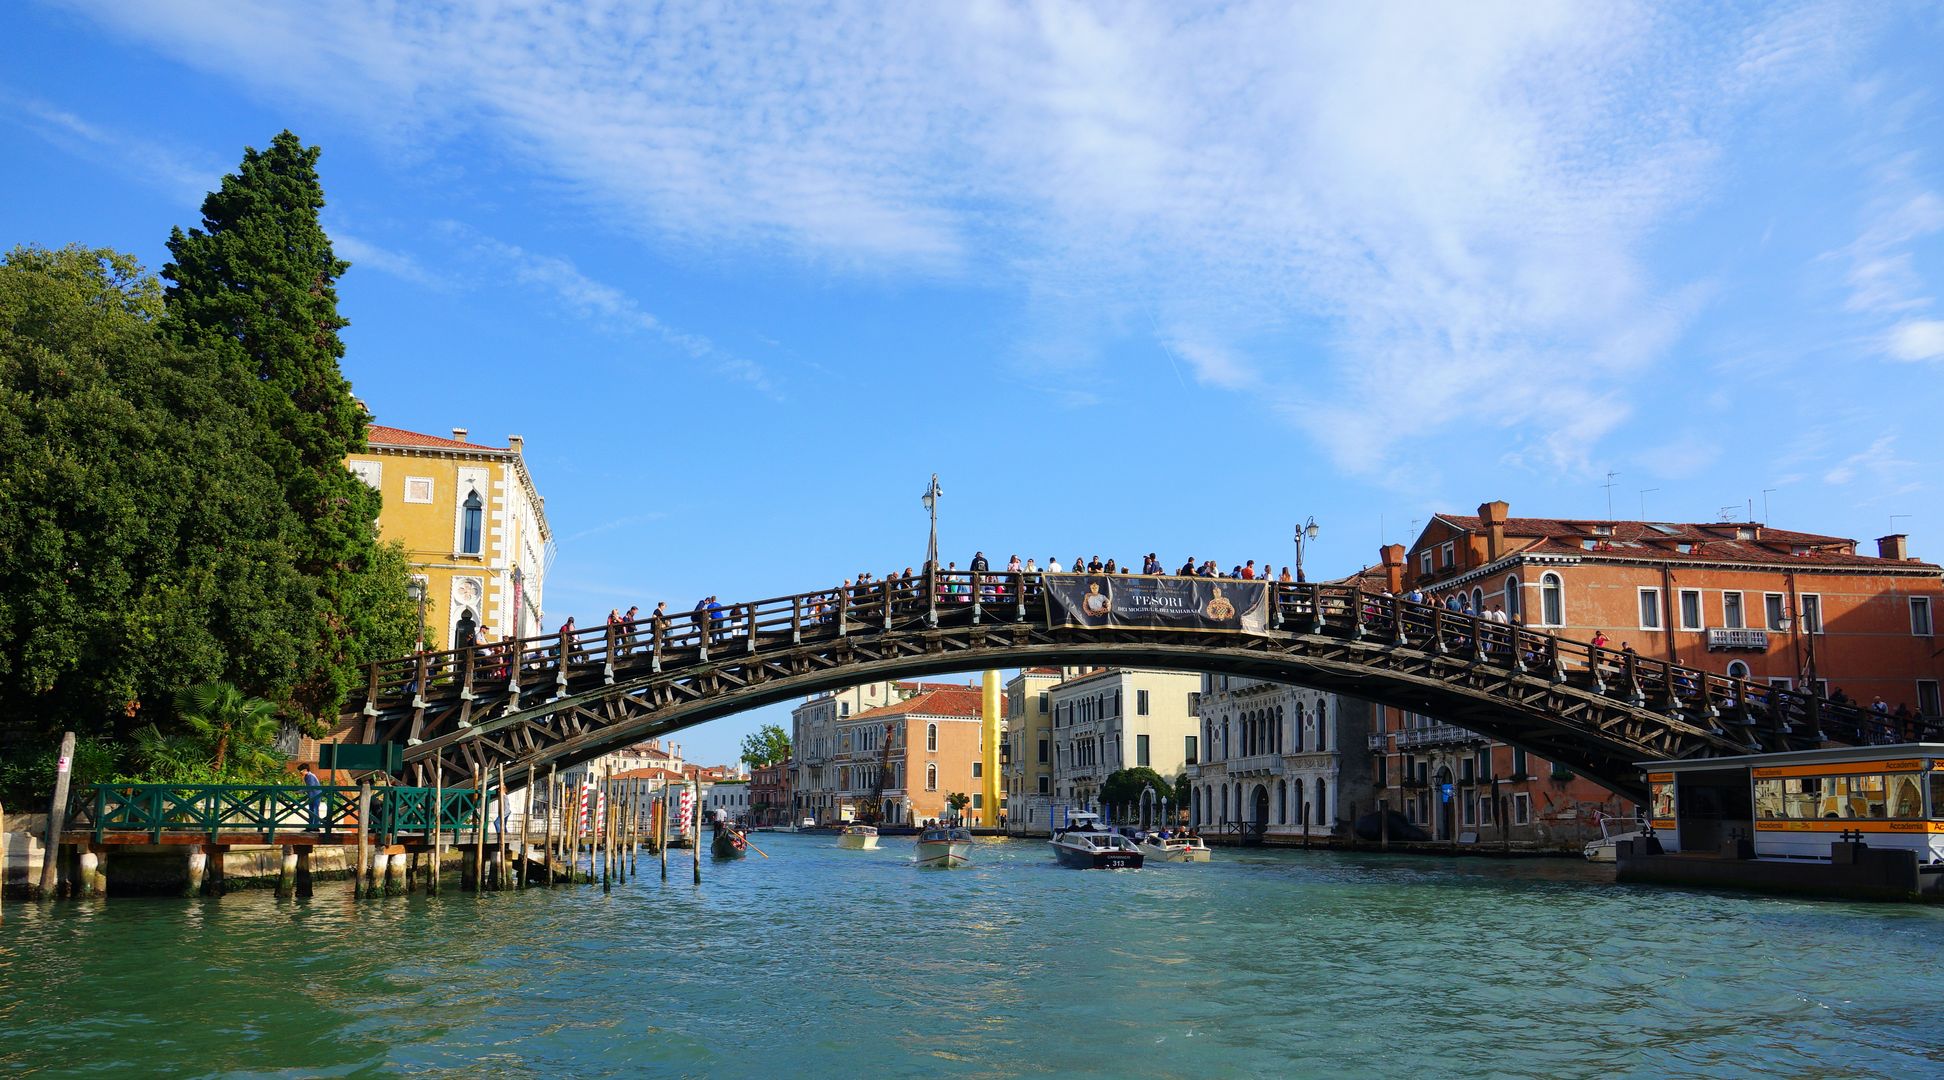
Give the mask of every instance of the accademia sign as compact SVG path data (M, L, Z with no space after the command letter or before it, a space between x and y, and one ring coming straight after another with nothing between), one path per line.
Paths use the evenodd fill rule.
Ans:
M1042 576L1048 597L1049 626L1116 627L1162 627L1259 633L1266 631L1270 582L1199 578L1078 574L1047 574Z

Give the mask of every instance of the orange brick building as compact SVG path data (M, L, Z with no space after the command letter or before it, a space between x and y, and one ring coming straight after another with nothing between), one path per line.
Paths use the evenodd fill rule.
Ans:
M1944 665L1934 627L1944 585L1941 567L1909 557L1903 535L1881 537L1875 555L1859 554L1854 540L1771 528L1758 522L1674 523L1510 517L1506 502L1490 502L1473 515L1437 514L1408 549L1391 544L1366 583L1444 603L1457 597L1470 611L1504 611L1512 622L1582 641L1603 633L1609 646L1710 671L1784 686L1816 685L1868 705L1880 699L1886 711L1938 717ZM1605 789L1541 760L1428 717L1380 708L1372 738L1379 789L1413 820L1440 839L1497 840L1502 825L1514 840L1563 843L1597 831L1586 824L1591 812L1632 813Z
M870 800L877 800L880 819L891 824L908 824L947 816L947 797L956 791L973 797L965 812L973 824L996 823L998 809L983 807L982 693L979 687L929 684L930 688L899 702L858 713L836 723L836 802L868 811Z

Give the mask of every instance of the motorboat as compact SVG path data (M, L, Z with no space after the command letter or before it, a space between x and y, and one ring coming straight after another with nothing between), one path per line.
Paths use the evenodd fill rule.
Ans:
M877 830L873 826L858 824L844 826L838 837L838 847L847 850L872 850L877 848L879 839Z
M1601 814L1599 819L1602 835L1600 839L1586 843L1583 850L1584 856L1589 862L1604 863L1613 863L1617 861L1617 844L1621 841L1641 840L1645 835L1644 823L1630 819L1620 819ZM1615 831L1617 827L1627 827L1628 831L1621 832Z
M1205 863L1211 861L1211 851L1201 837L1178 834L1164 838L1158 834L1150 833L1137 842L1137 846L1145 856L1158 862L1177 863Z
M1141 868L1146 857L1137 845L1126 837L1102 827L1098 814L1077 811L1069 814L1067 825L1055 833L1049 841L1059 862L1065 866L1082 869L1108 869Z
M956 868L968 865L973 840L970 830L964 827L935 826L922 831L916 845L915 864L921 867Z

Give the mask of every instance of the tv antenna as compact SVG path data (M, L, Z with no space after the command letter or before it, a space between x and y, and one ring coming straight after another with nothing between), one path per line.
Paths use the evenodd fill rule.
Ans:
M1655 488L1649 489L1641 489L1639 493L1640 497L1641 512L1641 516L1644 521L1647 515L1645 495L1657 492L1661 489Z
M1607 482L1602 486L1606 489L1607 501L1607 511L1609 520L1613 517L1613 510L1612 497L1616 479L1620 474L1614 471L1609 471L1606 475Z

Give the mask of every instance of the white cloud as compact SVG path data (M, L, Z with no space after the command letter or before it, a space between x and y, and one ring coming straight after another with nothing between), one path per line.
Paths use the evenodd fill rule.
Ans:
M1895 326L1890 333L1885 350L1892 358L1903 361L1920 361L1944 358L1944 320L1928 319L1909 319Z
M628 232L708 258L776 255L867 274L959 276L1024 288L1060 343L1080 310L1153 305L1154 337L1210 388L1255 390L1350 467L1381 475L1399 446L1487 428L1508 432L1530 468L1577 468L1631 408L1624 386L1678 341L1699 302L1645 269L1646 245L1707 185L1717 150L1703 134L1735 98L1838 64L1851 23L1819 5L1755 25L1684 26L1645 5L1498 3L1390 8L1380 5L894 5L809 11L790 8L506 5L492 12L379 2L294 7L267 1L127 3L80 0L102 22L283 99L343 110L410 153L479 136L513 151ZM506 257L590 316L685 341L621 295L564 264L514 249ZM1025 348L1035 369L1051 367L1044 344Z
M505 267L519 283L543 288L573 309L577 315L613 334L650 334L719 373L773 396L777 389L766 371L759 365L724 350L706 337L675 328L641 307L635 299L622 290L583 274L569 259L532 252L473 232L462 225L449 222L441 224L441 232L471 247L478 255L492 258Z
M81 154L110 161L117 168L131 170L138 181L198 205L206 194L218 185L224 171L212 162L201 161L175 147L153 140L104 127L40 100L0 97L0 106L7 106L15 119L49 141Z
M353 264L353 269L370 269L431 288L443 288L446 283L426 269L412 255L375 244L359 236L335 227L327 227L335 254Z

